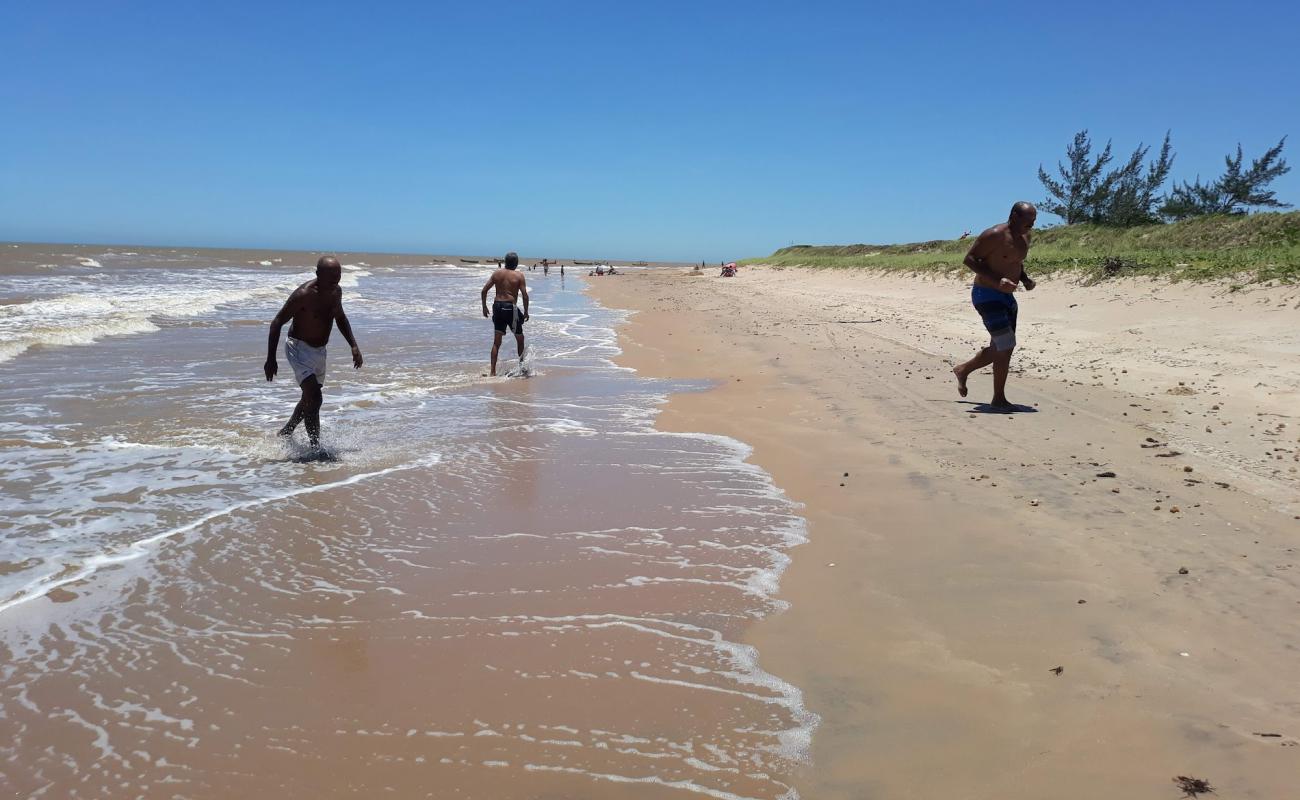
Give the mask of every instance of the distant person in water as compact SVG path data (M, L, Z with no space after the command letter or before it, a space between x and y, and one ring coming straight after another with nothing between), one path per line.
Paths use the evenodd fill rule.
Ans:
M964 398L967 394L966 381L971 372L992 364L994 373L994 392L991 405L1000 410L1009 411L1016 407L1006 399L1005 388L1012 354L1017 344L1016 331L1018 308L1014 293L1020 286L1033 291L1036 283L1025 273L1024 264L1030 244L1030 232L1036 220L1036 209L1031 203L1021 201L1013 205L1007 222L993 226L979 235L963 261L975 274L972 290L972 302L991 337L990 342L970 360L952 369L957 378L959 394Z
M524 353L524 340L523 325L529 318L529 297L526 287L526 279L518 270L518 255L512 251L506 255L504 268L495 270L483 287L481 294L483 316L491 318L495 332L491 355L491 375L496 376L499 349L507 329L514 333L517 345L517 353L522 364ZM487 292L495 287L495 299L490 313L487 304ZM522 311L518 304L518 298L522 298Z
M354 368L362 367L363 358L343 309L341 299L341 265L335 257L326 256L319 259L316 269L316 278L303 284L293 292L271 323L268 344L268 353L264 368L266 379L271 382L279 370L275 354L279 341L281 329L286 322L291 323L285 344L286 358L302 391L301 397L289 420L279 432L280 436L289 437L300 422L304 422L310 443L319 447L320 439L319 413L322 403L322 390L326 369L326 346L335 323L350 346Z

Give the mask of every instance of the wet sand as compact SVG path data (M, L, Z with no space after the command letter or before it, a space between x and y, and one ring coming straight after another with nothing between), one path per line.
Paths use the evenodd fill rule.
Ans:
M813 741L812 764L794 784L808 798L1015 798L1178 797L1174 776L1204 777L1225 797L1293 797L1300 774L1300 455L1300 291L1279 286L1248 289L1125 281L1088 287L1058 278L1021 297L1020 337L1007 395L1037 412L1012 415L973 414L992 392L988 370L971 377L968 402L958 398L950 362L968 359L985 340L964 281L837 271L749 268L732 280L668 270L591 282L601 303L638 312L620 331L621 362L650 375L714 379L712 392L674 396L656 425L669 430L709 430L743 439L789 497L805 504L810 541L796 550L779 589L790 610L760 622L748 633L766 668L801 687L808 707L823 718Z

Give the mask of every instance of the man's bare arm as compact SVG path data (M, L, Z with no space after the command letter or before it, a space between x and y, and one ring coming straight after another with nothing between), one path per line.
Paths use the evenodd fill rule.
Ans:
M1031 291L1036 287L1036 282L1028 276L1023 264L1020 275L1019 280L1027 291Z
M264 365L264 371L268 381L272 381L278 370L275 354L279 341L281 330L284 324L292 319L301 300L301 296L298 290L294 290L281 309L272 320L268 338L268 348L267 359Z
M487 305L487 294L489 290L494 284L496 280L496 273L494 272L483 286L481 294L482 306L482 312L484 317L489 317L490 315Z
M351 347L351 351L355 368L359 368L363 365L363 360L361 352L356 342L348 319L343 309L340 295L335 307L335 320L338 326L340 332Z

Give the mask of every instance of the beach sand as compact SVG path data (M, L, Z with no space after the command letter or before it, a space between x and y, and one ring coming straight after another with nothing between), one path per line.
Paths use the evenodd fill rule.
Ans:
M791 608L749 629L765 668L802 688L808 708L821 716L810 764L795 785L806 798L1095 798L1178 797L1175 776L1204 778L1224 797L1282 798L1300 793L1300 425L1300 291L1294 288L1180 284L1127 280L1088 286L1058 277L1021 296L1020 337L1007 396L1038 411L1013 415L971 413L992 394L988 369L972 377L967 402L958 397L950 363L968 358L987 340L962 279L745 267L735 280L664 269L590 282L601 303L638 312L620 331L621 362L649 375L714 379L716 389L675 396L656 424L663 429L728 434L754 446L753 458L806 513L810 542L797 548L779 587Z

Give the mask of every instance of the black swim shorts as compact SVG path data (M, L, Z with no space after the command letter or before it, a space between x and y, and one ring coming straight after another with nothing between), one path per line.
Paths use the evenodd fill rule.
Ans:
M492 320L495 331L499 333L505 333L507 328L517 335L523 335L524 316L522 310L515 303L508 301L495 301L492 310Z

